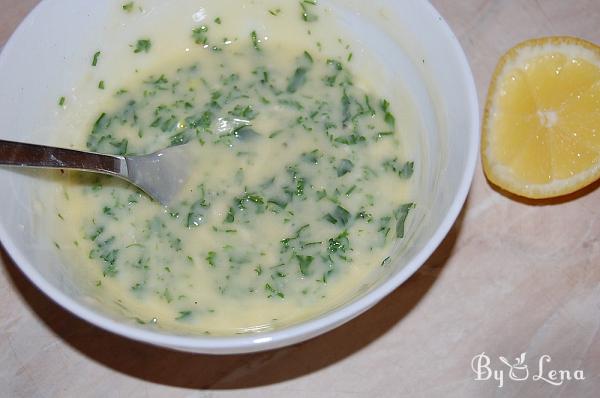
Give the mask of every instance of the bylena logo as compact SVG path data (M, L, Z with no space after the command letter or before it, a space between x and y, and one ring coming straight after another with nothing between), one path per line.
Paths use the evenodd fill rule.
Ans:
M494 380L498 382L498 387L502 388L505 384L506 377L510 380L519 382L528 380L544 382L556 386L561 386L565 381L576 380L585 380L585 378L583 370L563 370L553 369L550 363L552 360L550 355L545 354L539 357L537 364L537 369L532 369L531 375L529 367L526 363L526 353L522 353L519 357L515 358L513 363L503 356L497 357L500 363L494 364L489 356L484 352L474 356L471 362L471 367L476 376L474 380L481 381Z

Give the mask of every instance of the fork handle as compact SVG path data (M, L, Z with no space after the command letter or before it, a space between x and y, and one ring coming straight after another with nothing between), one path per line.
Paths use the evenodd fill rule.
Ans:
M48 168L65 169L75 169L125 177L127 176L127 166L124 157L100 154L33 144L10 141L4 140L0 140L0 165L20 167Z

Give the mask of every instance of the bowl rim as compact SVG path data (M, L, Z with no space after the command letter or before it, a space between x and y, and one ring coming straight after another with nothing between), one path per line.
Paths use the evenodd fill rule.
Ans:
M479 102L473 74L465 53L456 36L445 20L428 0L422 3L429 13L433 15L441 25L441 29L457 58L462 76L466 83L465 91L468 98L467 109L471 111L467 131L470 144L463 172L456 193L444 218L426 244L400 271L363 296L340 307L331 312L285 328L268 331L253 335L217 336L183 336L144 329L117 321L77 302L57 288L52 285L30 264L14 242L4 224L0 223L0 242L15 264L28 279L42 292L63 308L80 318L106 331L134 340L158 346L199 353L216 354L248 353L278 348L310 339L326 332L356 317L376 304L411 277L427 260L441 243L452 227L461 211L469 192L474 176L479 150ZM34 7L9 38L2 50L12 47L20 30L34 18L46 1L42 1ZM5 52L1 51L0 60Z

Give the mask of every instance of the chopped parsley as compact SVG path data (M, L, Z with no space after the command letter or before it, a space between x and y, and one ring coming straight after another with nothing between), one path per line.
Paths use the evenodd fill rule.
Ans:
M353 162L347 159L342 159L338 165L337 168L337 177L341 177L349 173L353 170L354 166Z
M215 267L216 265L216 252L212 251L209 251L206 257L206 260L211 267Z
M260 44L260 40L258 39L256 31L252 31L250 35L253 46L256 51L261 51Z
M310 267L314 260L314 256L307 256L297 255L295 256L299 264L299 268L302 275L307 277L310 273Z
M151 40L149 39L140 39L131 47L134 47L134 53L139 53L143 52L148 53L150 50L152 46Z
M395 127L395 118L391 112L389 111L390 106L389 102L386 100L382 100L381 105L381 109L383 110L384 114L384 119L386 123L392 127Z
M401 205L394 213L394 216L396 220L396 238L404 238L405 228L405 222L410 210L415 207L415 203L409 203Z
M325 216L325 220L333 224L338 224L341 226L346 226L351 218L351 214L344 208L338 205L335 208L333 212L329 213Z
M188 310L184 311L180 311L178 316L174 319L180 321L188 319L191 316L192 312Z
M91 65L95 67L96 65L97 67L98 60L102 52L98 51L94 54Z
M302 20L309 23L318 21L318 16L311 11L311 7L318 5L316 0L304 0L300 2L301 12L301 16Z
M285 296L282 292L277 290L274 288L268 283L266 283L265 286L265 291L266 291L268 296L266 297L270 298L276 296L277 296L282 299L286 298L285 297Z
M192 30L192 37L195 43L200 45L207 46L208 44L208 37L207 33L209 29L206 25L202 25L198 27L197 27Z
M122 10L128 13L132 11L134 7L134 2L132 1L129 2L122 5Z
M306 83L308 70L306 67L298 67L295 71L293 75L290 79L287 88L287 93L295 93L301 87Z
M392 172L397 175L402 179L408 179L413 175L414 171L414 162L408 161L402 164L396 158L388 160L384 161L382 165L385 171Z

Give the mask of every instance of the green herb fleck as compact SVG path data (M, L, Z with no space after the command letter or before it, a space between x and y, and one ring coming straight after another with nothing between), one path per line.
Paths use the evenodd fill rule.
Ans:
M289 81L289 83L286 90L290 93L294 93L302 86L306 83L307 79L307 75L308 69L304 67L298 67L295 71L293 76Z
M265 202L263 198L256 194L246 192L243 196L235 198L235 202L240 211L247 210L246 206L250 203L255 204L260 210Z
M98 86L99 89L104 90L105 88L105 84L104 80L100 80L102 81L99 81Z
M301 12L301 17L303 21L310 23L310 22L314 22L318 20L318 16L310 11L309 8L317 5L317 1L315 0L305 0L300 2Z
M101 51L97 51L94 55L92 60L92 64L91 65L95 67L96 65L97 67L98 60L101 54Z
M343 65L338 61L333 59L329 59L325 62L328 63L326 64L334 67L337 72L338 70L338 72L343 70Z
M365 212L367 211L361 210L357 215L356 217L364 220L368 223L371 223L373 219L373 218L372 214Z
M165 288L163 292L160 296L161 297L168 303L170 303L173 299L173 298L168 288Z
M117 253L118 255L118 250L114 250L101 257L107 264L104 268L103 272L103 276L108 277L113 277L117 275L118 271L118 270L115 264Z
M182 250L182 240L179 238L171 238L169 243L171 248L178 252Z
M394 132L392 131L385 131L383 132L379 132L375 138L376 141L378 141L384 138L385 137L389 136L393 136L394 134Z
M368 95L365 95L365 105L369 114L372 116L375 116L376 112L373 108L370 103L370 99Z
M381 107L384 113L384 119L387 124L393 127L395 127L395 118L389 110L390 105L388 101L384 99L381 103Z
M329 239L328 244L328 252L332 254L337 254L340 258L346 259L345 255L346 251L350 248L350 243L348 237L348 231L345 231L340 234L334 238Z
M401 205L394 213L394 216L396 220L396 235L399 239L404 237L405 230L404 226L405 222L410 210L415 207L415 203L409 203Z
M180 311L179 313L179 316L174 319L180 321L183 320L187 319L191 316L192 312L188 310L184 311Z
M134 53L139 53L143 52L148 53L151 48L152 44L150 39L139 39L136 43L134 47Z
M299 239L302 232L306 229L310 227L310 226L311 225L307 224L299 228L292 237L286 238L281 240L280 242L282 246L282 252L287 250L292 246L290 246L292 242Z
M258 38L256 31L252 31L250 36L253 46L254 47L256 51L261 51L260 45L260 41Z
M233 223L235 219L234 214L234 209L231 207L230 207L225 219L225 223Z
M196 202L191 206L187 217L187 221L186 226L189 228L195 228L205 223L206 219L206 209L210 206L206 202L204 198L202 198Z
M308 163L314 164L317 165L321 156L320 150L316 149L312 151L304 153L301 156L304 161Z
M249 121L254 119L258 116L258 112L253 109L252 105L248 105L244 106L239 104L234 107L234 109L228 113L234 116L239 117ZM243 126L233 131L234 133L238 132L248 126Z
M104 231L104 227L100 226L102 227L98 227L93 231L85 237L91 241L95 241Z
M345 193L345 194L348 198L354 191L357 187L357 185L354 185L348 189Z
M339 224L343 226L347 225L349 221L351 216L349 212L344 208L338 205L333 212L326 215L325 218L328 221L333 224Z
M353 170L354 166L354 165L350 160L346 159L342 159L337 167L337 177L341 177L349 173Z
M128 12L128 13L132 11L134 6L134 2L132 1L131 1L127 3L122 5L122 7L123 11Z
M379 225L378 232L382 233L384 237L384 239L386 239L388 235L391 228L390 227L391 217L387 216L383 216L379 221Z
M274 296L275 295L283 299L285 297L283 293L275 289L268 283L266 284L265 285L265 290L267 291L268 295L267 297L270 298Z
M206 257L206 260L211 267L215 267L216 263L216 252L212 251L209 251Z
M63 96L61 96L58 101L58 105L60 106L64 106L65 102L66 102L66 98Z
M314 63L313 57L311 55L308 51L304 51L304 55L305 57L311 64Z
M303 276L308 276L310 273L310 267L315 257L309 256L296 255L296 259L298 260L299 266L300 271Z
M207 34L208 30L208 27L204 25L197 27L192 30L192 39L193 37L195 43L197 44L206 46L208 42L208 38Z
M413 175L414 171L414 162L410 161L405 162L403 165L398 162L397 158L392 159L384 161L383 166L384 170L393 172L403 179L408 179Z
M363 136L353 133L352 135L346 136L338 137L334 139L335 142L346 145L354 145L365 142L366 138Z

